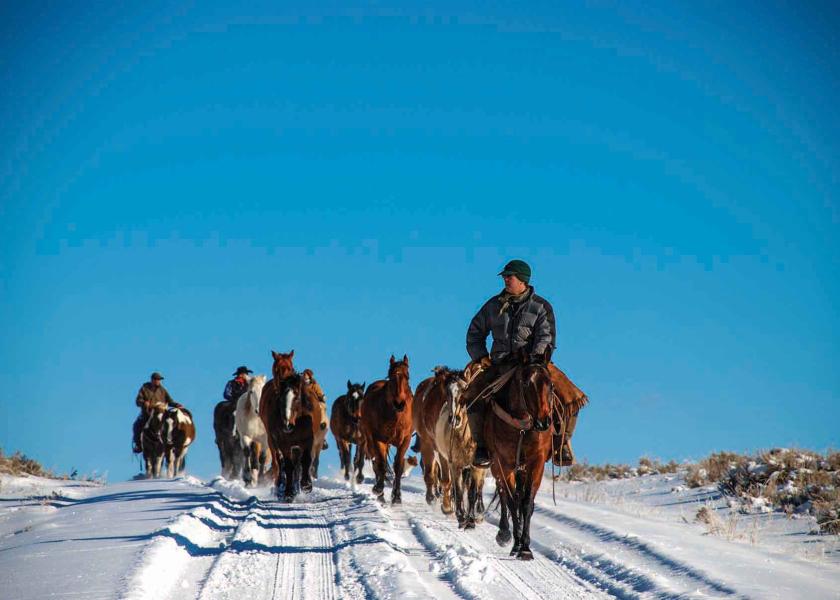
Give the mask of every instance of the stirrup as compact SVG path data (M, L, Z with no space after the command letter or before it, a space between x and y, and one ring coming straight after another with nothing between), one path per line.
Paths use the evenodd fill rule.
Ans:
M490 457L487 448L482 447L478 447L475 452L473 460L473 466L479 468L485 468L490 466Z

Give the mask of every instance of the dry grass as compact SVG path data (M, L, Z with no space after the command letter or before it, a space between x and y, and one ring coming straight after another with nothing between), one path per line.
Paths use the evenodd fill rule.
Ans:
M42 465L35 460L28 457L19 451L10 456L6 456L1 447L0 449L0 473L8 474L18 476L26 474L42 477L56 477L51 471L44 469Z
M608 463L601 465L591 465L587 462L579 463L574 465L558 476L558 480L571 481L597 481L621 479L664 473L674 473L679 469L680 465L674 461L663 463L656 459L643 457L639 459L639 464L636 468L626 464L614 464Z
M840 452L829 452L824 454L803 450L777 448L750 456L724 452L714 454L696 464L689 467L686 477L686 483L690 488L716 484L725 494L742 499L746 512L751 508L783 510L789 515L798 514L811 514L816 517L821 533L840 534Z

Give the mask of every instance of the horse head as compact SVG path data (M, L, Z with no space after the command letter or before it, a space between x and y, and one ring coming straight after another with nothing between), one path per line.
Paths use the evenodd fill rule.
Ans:
M311 393L304 377L300 374L295 373L282 381L280 388L280 397L282 410L281 417L281 423L285 432L289 433L293 431L299 418L311 414L314 407L312 403Z
M533 420L534 429L543 432L548 430L551 426L551 416L553 392L552 382L548 369L551 356L551 350L549 346L543 355L532 357L523 349L518 353L519 364L513 381L516 392L512 394L512 401L511 410L527 413Z
M458 429L467 423L467 406L460 402L461 397L463 392L467 386L463 371L456 371L445 367L439 366L434 369L435 377L435 384L441 387L441 392L444 396L449 409L450 417L450 424L454 429Z
M401 412L405 410L407 403L412 397L409 381L409 363L407 355L404 355L403 360L397 361L391 354L387 383L388 395L392 400L394 408L397 412Z
M266 382L266 375L258 375L250 378L248 392L251 403L251 407L254 414L259 414L259 405L263 389Z
M288 353L278 353L272 350L273 363L272 370L273 377L277 381L283 380L291 376L294 372L293 362L294 350L292 350Z
M361 407L365 389L365 383L360 384L356 383L355 384L348 380L347 383L346 406L350 419L353 425L357 424L361 416Z

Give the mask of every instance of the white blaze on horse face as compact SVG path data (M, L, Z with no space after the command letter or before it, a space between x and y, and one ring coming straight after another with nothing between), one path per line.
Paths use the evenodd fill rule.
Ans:
M291 418L292 408L292 404L295 398L295 394L293 390L289 389L286 394L285 401L285 411L286 423L290 423L289 422Z

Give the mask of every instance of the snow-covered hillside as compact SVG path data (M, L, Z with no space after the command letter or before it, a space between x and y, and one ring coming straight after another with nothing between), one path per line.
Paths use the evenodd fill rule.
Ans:
M0 489L0 596L3 600L51 598L129 598L133 599L234 598L262 599L375 598L671 598L694 597L741 598L840 598L840 564L837 536L814 535L808 519L788 519L778 514L736 515L712 489L686 490L679 475L659 475L589 484L557 483L555 506L549 478L543 483L532 525L534 562L512 560L495 542L494 512L474 532L459 531L454 519L425 504L421 480L414 476L404 481L402 506L379 505L364 484L355 489L337 479L321 478L312 493L289 505L275 501L268 488L252 491L219 479L205 483L193 478L118 483L105 486L3 476ZM703 506L719 520L720 529L694 519Z

